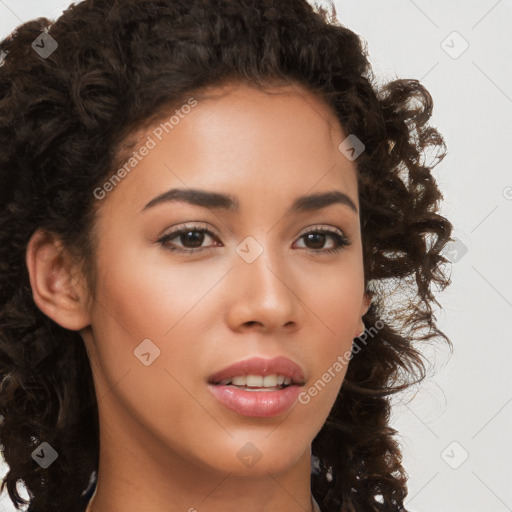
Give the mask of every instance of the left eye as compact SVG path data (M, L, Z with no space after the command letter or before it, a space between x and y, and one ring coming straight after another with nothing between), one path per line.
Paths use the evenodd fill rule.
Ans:
M217 240L217 246L223 245L211 231L207 229L193 226L182 228L166 235L157 241L168 250L187 253L196 253L215 246L202 247L205 237L210 237ZM305 249L314 253L329 253L341 251L345 247L350 245L350 241L344 234L328 229L315 229L302 234L298 240L304 239L306 243L313 244L314 247L305 247ZM330 237L334 242L334 247L321 249ZM176 246L175 242L170 241L177 239L181 242L182 247Z
M331 230L321 229L316 229L303 234L298 240L305 239L309 242L311 242L317 247L305 247L313 252L324 253L329 253L341 251L346 246L350 245L348 238L343 234ZM334 247L327 249L319 249L318 246L323 246L329 237L334 240Z

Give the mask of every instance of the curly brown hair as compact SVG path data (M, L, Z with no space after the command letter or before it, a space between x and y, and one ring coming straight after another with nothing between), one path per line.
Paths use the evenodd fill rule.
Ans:
M330 10L299 0L86 0L70 6L56 22L42 17L22 24L0 43L0 154L0 410L0 441L9 470L2 483L16 507L29 503L29 512L84 511L82 496L99 463L99 431L97 401L87 352L80 334L63 328L43 314L34 303L25 258L27 243L38 227L55 233L81 260L93 284L94 245L91 236L97 202L92 192L128 157L128 137L201 88L241 80L257 88L279 83L303 86L321 96L332 108L346 133L355 135L366 146L357 159L365 286L373 301L363 320L368 327L377 325L366 348L354 353L336 402L311 447L320 469L312 473L312 492L324 512L387 511L404 510L407 480L395 431L389 424L391 395L425 379L428 367L420 346L433 338L443 339L451 348L451 341L437 328L432 306L438 303L431 290L433 283L442 290L451 282L442 268L447 261L441 253L451 236L452 224L439 213L440 192L430 170L447 154L443 136L427 123L434 107L430 94L418 80L398 79L378 86L372 72L363 39L339 22L333 4ZM59 453L58 461L45 470L33 461L30 453L45 440ZM42 33L58 42L58 48L48 56L40 56L31 45ZM399 310L390 303L393 287L408 299ZM19 480L25 485L31 501L23 500L16 489ZM433 148L438 157L428 165L424 156Z

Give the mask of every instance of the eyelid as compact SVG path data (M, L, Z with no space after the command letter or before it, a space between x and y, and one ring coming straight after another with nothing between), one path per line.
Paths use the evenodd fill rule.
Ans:
M170 236L179 234L185 231L203 231L216 237L220 239L220 236L215 230L210 228L208 224L200 221L191 221L178 226L163 234L159 236L157 241L161 240L162 238L166 238Z
M311 232L318 231L324 231L336 233L344 237L348 238L344 231L339 228L322 224L315 224L305 228L298 234L297 239Z

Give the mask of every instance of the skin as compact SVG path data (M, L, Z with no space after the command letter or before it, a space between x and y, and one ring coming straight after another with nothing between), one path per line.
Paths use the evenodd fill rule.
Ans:
M62 326L80 332L90 357L100 417L100 459L97 491L87 510L102 512L176 511L225 512L312 511L310 481L311 443L327 418L346 373L346 364L308 404L297 403L291 411L274 418L246 418L224 407L207 391L207 377L230 364L252 356L286 356L304 368L307 390L350 348L370 303L365 295L359 214L339 202L317 211L294 213L289 211L295 197L337 189L350 197L359 210L356 166L337 149L347 135L324 101L296 85L268 94L242 84L230 84L216 98L204 99L100 202L95 230L98 237L96 299L91 301L80 268L56 237L37 231L28 245L27 262L35 301L40 309ZM236 195L240 212L211 209L185 203L167 202L141 211L150 200L172 188L191 188ZM169 251L168 245L196 250L188 238L177 236L165 246L157 241L174 229L192 224L211 230L215 236L203 235L201 253L189 254ZM341 231L351 243L336 253L312 253L339 246L330 235L315 242L303 237L315 227ZM250 235L264 251L250 264L234 250ZM133 353L146 338L159 348L161 354L147 367ZM249 468L236 455L248 441L255 445L262 458ZM151 128L142 133L141 142L151 133Z

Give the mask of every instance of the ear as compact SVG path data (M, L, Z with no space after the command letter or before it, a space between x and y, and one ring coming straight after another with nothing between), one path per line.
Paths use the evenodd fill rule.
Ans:
M360 317L364 316L367 312L371 304L372 300L371 296L369 294L365 293L364 292L361 308Z
M365 329L364 324L362 320L362 317L366 314L371 304L371 300L372 302L371 296L364 292L361 304L360 315L359 326L355 332L354 333L355 337L361 336Z
M77 265L58 237L52 233L39 229L32 236L27 246L26 259L34 301L40 310L47 316L66 329L77 331L81 330L90 324L87 289Z

